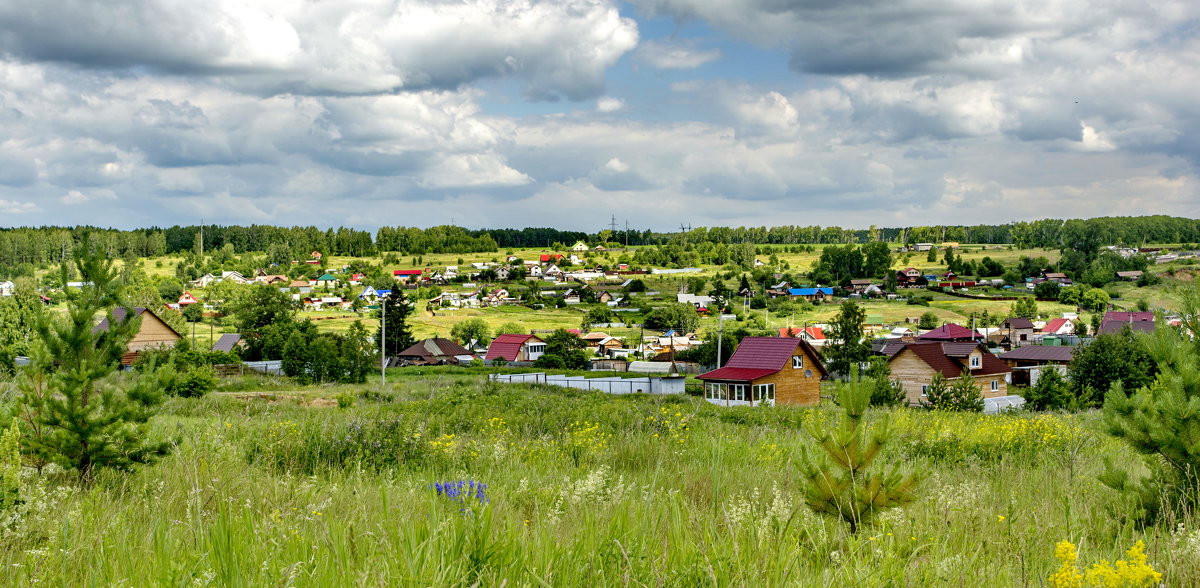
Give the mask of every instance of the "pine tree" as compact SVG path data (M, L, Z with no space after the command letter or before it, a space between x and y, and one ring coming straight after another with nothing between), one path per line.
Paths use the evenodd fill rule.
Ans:
M876 515L888 509L907 505L916 499L915 492L921 477L919 472L902 472L895 466L871 467L891 437L886 419L869 426L863 420L872 395L869 382L858 381L857 366L852 369L851 382L838 382L837 399L844 413L837 431L819 430L809 424L808 431L824 454L814 457L805 452L801 465L801 480L806 504L815 512L839 519L847 524L851 533L855 533Z
M14 417L10 428L0 431L0 513L18 504L21 499L21 468L22 464L20 452L21 442L21 434L18 419Z
M85 286L77 291L67 293L67 313L60 319L47 314L40 318L35 330L47 353L37 354L30 370L47 372L46 395L22 394L22 409L44 433L39 438L30 438L32 453L46 455L63 467L77 470L82 484L91 481L96 468L128 469L135 464L147 462L166 452L167 444L148 441L148 422L163 399L162 389L155 377L143 376L124 389L103 380L117 369L129 342L136 333L140 320L132 310L114 315L113 309L123 307L113 263L93 249L86 237L72 255ZM107 312L107 329L95 329L94 317L101 312ZM68 270L65 266L61 272L65 278Z
M1106 461L1106 470L1100 479L1104 484L1124 494L1134 518L1147 522L1161 520L1165 514L1187 515L1196 513L1200 503L1200 446L1195 440L1200 437L1200 301L1200 293L1194 286L1181 294L1183 327L1180 331L1160 324L1155 333L1144 339L1148 353L1157 364L1159 372L1154 382L1128 395L1120 380L1114 382L1105 399L1103 410L1106 427L1111 435L1125 442L1141 456L1150 476L1131 481L1129 473Z
M382 347L385 351L385 357L392 357L414 344L415 341L410 327L406 321L413 311L413 307L405 296L397 291L393 292L383 304L383 311L386 315L386 328L376 332L375 340L378 345L382 334L387 337Z

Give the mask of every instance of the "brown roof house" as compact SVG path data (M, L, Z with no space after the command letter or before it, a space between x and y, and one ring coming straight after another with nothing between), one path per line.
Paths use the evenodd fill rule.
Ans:
M919 404L926 396L926 390L936 373L940 373L950 384L968 374L976 379L984 399L1008 395L1006 377L1011 368L985 348L981 343L968 341L956 342L943 341L935 342L916 341L906 344L889 358L888 363L893 377L901 383L910 404Z
M828 375L814 347L801 338L765 337L745 337L725 366L698 376L705 384L705 398L711 403L724 406L745 405L780 405L814 406L820 402L820 380Z
M500 334L489 345L485 359L489 361L500 359L509 362L531 362L536 360L545 352L546 346L545 341L533 335L527 334Z
M413 365L435 365L456 364L462 362L469 362L476 358L470 351L453 341L445 338L429 338L418 342L397 354L398 360Z
M128 344L127 351L121 358L122 365L131 365L142 350L155 348L172 347L183 337L169 325L148 308L138 307L131 309L121 307L112 309L111 316L113 320L122 321L131 313L136 317L140 317L141 321L137 332ZM94 327L93 332L105 332L110 328L110 319L106 316L101 322Z
M1010 347L1021 347L1029 344L1031 339L1036 331L1036 327L1030 319L1025 317L1013 317L1005 320L1001 326L1001 330ZM1000 345L1004 345L1003 339Z
M1025 385L1030 386L1036 384L1038 376L1046 366L1057 366L1053 369L1065 370L1073 358L1074 347L1064 346L1029 345L1002 354L998 357L1012 368L1011 382L1015 385Z

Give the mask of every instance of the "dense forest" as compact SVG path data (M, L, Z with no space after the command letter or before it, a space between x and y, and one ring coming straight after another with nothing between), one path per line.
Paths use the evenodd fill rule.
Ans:
M0 228L0 274L21 274L17 266L34 266L62 260L86 233L112 257L146 256L229 249L236 253L284 248L293 255L302 256L313 250L332 255L363 256L385 251L407 254L491 252L506 248L569 246L577 240L635 245L683 245L683 251L695 245L776 244L848 244L880 241L906 243L931 242L995 243L1087 252L1088 256L1102 245L1141 245L1149 243L1200 243L1200 220L1165 216L1144 216L1064 220L1050 219L995 225L949 225L856 229L814 226L736 227L708 227L673 233L631 230L590 233L544 228L502 229L469 229L453 226L380 228L375 234L351 228L285 227L265 225L234 226L206 225L155 227L125 231L92 227ZM731 247L732 257L741 252Z

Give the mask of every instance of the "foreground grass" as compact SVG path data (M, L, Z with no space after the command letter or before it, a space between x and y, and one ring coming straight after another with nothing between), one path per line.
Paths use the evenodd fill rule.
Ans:
M833 409L722 409L691 398L614 397L533 386L488 386L475 373L453 373L400 378L381 393L373 386L351 388L357 399L353 408L314 408L296 400L237 399L218 395L199 400L173 400L158 424L159 433L179 439L175 453L130 475L107 473L92 488L76 489L57 474L29 477L28 503L0 542L3 584L264 586L269 585L702 585L1042 585L1055 568L1054 543L1065 538L1080 546L1083 563L1117 559L1138 539L1146 540L1150 563L1165 574L1168 586L1200 583L1200 536L1186 534L1193 521L1181 521L1184 533L1139 528L1123 519L1115 497L1095 481L1104 456L1131 463L1129 452L1100 433L1096 415L991 417L902 411L872 415L890 418L899 436L882 458L925 470L924 498L855 535L801 507L794 466L811 444L801 427L833 418ZM430 484L461 479L486 482L488 502L453 503L437 495ZM332 396L338 388L305 391Z

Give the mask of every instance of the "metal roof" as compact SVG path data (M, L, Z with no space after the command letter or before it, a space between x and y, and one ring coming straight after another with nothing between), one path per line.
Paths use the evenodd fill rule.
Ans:
M922 340L942 340L947 341L980 339L984 337L977 332L954 323L948 323L944 325L917 337Z
M778 369L761 369L747 368L723 367L698 376L699 379L708 380L725 380L750 381L776 373Z
M1066 346L1056 346L1033 345L1018 348L1000 355L999 359L1006 360L1044 361L1061 362L1067 363L1071 361L1073 357L1074 348Z
M533 335L527 334L501 334L494 339L488 349L485 359L489 360L500 359L504 359L507 361L515 361L520 351L521 346L531 339L537 339Z
M242 340L242 335L235 333L229 333L225 334L222 334L218 340L212 345L212 351L231 352L238 343Z

